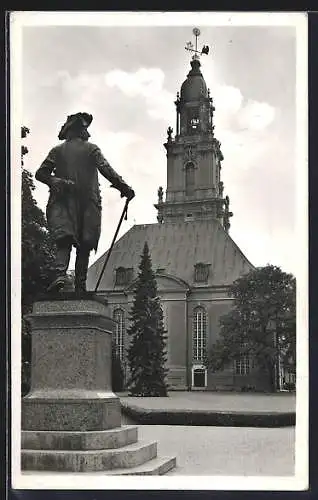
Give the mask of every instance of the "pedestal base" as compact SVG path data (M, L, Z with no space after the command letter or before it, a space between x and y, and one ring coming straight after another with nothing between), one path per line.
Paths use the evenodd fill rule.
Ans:
M137 426L124 425L115 429L102 431L70 432L72 431L22 431L22 449L27 450L94 450L118 448L137 442L138 438L138 430Z
M108 315L108 309L105 304L92 298L78 297L68 293L67 297L60 295L55 299L38 301L34 304L33 312L29 317L32 327L32 355L31 392L22 399L22 445L21 462L23 470L73 472L114 471L118 474L150 474L163 474L175 466L175 457L158 459L156 442L147 443L137 442L137 428L133 426L121 426L121 410L120 399L111 391L111 363L112 333L116 324Z
M103 430L121 426L120 400L111 390L111 363L112 333L116 324L108 315L108 306L93 299L76 298L69 293L66 299L62 294L55 300L44 300L34 303L33 312L29 317L32 327L32 355L31 392L22 400L22 430L55 430L84 431Z
M22 421L22 426L23 430L43 431L47 430L58 431L91 431L111 429L121 425L121 411L119 398L113 394L112 395L104 396L95 399L91 398L84 399L80 398L76 399L56 398L38 398L33 395L25 397L23 402Z

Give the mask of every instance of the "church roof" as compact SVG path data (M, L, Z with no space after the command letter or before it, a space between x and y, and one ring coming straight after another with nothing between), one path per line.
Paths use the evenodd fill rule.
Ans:
M203 97L207 97L208 93L207 86L202 74L200 70L200 61L196 59L191 61L191 69L188 74L186 79L183 83L181 87L181 99L187 102L192 101L196 101Z
M210 264L208 284L217 286L228 285L240 276L253 268L251 264L218 221L213 219L200 221L158 223L143 225L135 225L116 242L100 283L98 290L115 290L115 269L120 267L133 268L135 278L138 273L138 268L144 244L147 240L149 248L154 272L159 269L162 273L183 280L192 287L194 283L194 266L199 263ZM93 290L97 282L107 254L107 252L89 268L87 282L88 289Z

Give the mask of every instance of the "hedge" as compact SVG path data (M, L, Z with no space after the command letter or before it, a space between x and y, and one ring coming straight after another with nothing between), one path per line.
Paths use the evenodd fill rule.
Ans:
M258 412L248 412L246 413L238 412L203 410L147 410L121 402L122 411L125 415L138 423L148 425L160 425L215 426L248 427L278 427L295 426L296 416L295 412L274 412L270 413Z

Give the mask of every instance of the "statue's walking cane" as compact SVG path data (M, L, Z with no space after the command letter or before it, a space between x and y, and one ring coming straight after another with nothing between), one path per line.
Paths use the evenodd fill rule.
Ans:
M127 220L127 216L128 206L130 200L127 197L125 205L118 224L116 231L111 244L110 248L108 252L101 272L95 288L94 292L96 292L98 288L108 262L115 243L118 233L122 223L123 219Z

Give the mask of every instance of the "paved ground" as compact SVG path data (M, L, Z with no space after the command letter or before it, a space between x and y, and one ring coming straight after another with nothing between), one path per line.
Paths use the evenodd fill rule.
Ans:
M295 439L294 428L281 428L273 429L221 427L154 426L140 425L138 433L139 439L148 440L158 440L158 456L177 456L177 468L167 475L217 475L252 476L256 475L267 476L277 476L294 475L294 447Z
M169 472L166 476L275 476L294 476L295 448L295 427L277 428L180 426L138 425L138 440L149 441L157 440L158 444L158 456L177 456L177 468ZM119 394L122 400L146 409L207 409L219 411L262 411L266 412L277 411L295 411L295 395L286 393L280 394L251 394L180 392L172 392L168 398L133 398ZM121 424L132 423L123 415ZM51 473L52 478L58 478L62 475ZM33 473L25 473L32 478Z
M177 456L177 467L165 475L169 476L264 476L278 477L287 476L294 476L295 446L295 433L294 428L255 428L187 426L173 426L139 425L138 430L138 441L158 441L158 456L165 457ZM77 473L35 472L28 471L23 473L26 478L45 475L53 480L54 486L47 486L51 489L57 487L61 478L84 478L86 473ZM102 472L96 472L96 477L104 476ZM84 487L82 482L80 488Z
M130 397L126 393L118 394L121 400L125 403L145 409L159 409L163 410L176 409L187 409L225 411L264 412L295 412L296 398L294 393L277 393L273 394L255 393L232 393L210 392L180 392L174 391L169 393L169 397L164 398L156 397Z

